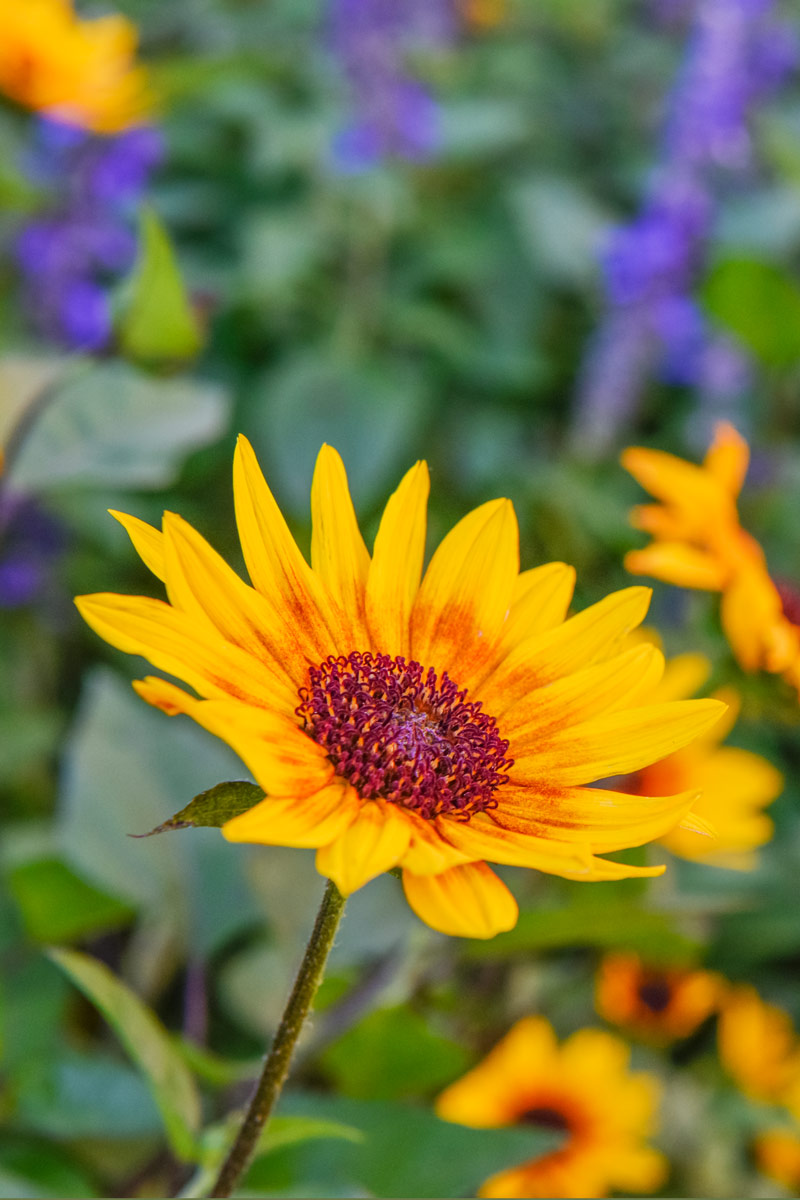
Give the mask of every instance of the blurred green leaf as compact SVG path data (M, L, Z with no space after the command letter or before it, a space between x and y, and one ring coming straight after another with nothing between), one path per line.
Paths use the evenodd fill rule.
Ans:
M22 864L8 872L8 886L20 910L26 930L33 939L43 942L73 941L86 936L119 927L129 921L133 914L131 909L116 898L89 884L58 859L48 858Z
M66 484L110 484L116 487L161 487L172 483L186 454L218 437L226 422L227 402L224 393L215 386L192 381L159 379L143 374L128 364L112 363L75 369L69 379L57 386L52 400L38 419L7 474L8 483L19 490L43 491Z
M66 972L78 988L97 1006L114 1029L132 1059L143 1073L161 1114L170 1144L179 1158L192 1160L196 1153L196 1136L201 1120L200 1100L194 1079L164 1028L149 1008L103 964L84 954L72 950L52 949L49 953L52 960Z
M365 1139L363 1132L355 1127L333 1120L300 1115L292 1116L282 1116L278 1115L271 1120L261 1139L260 1150L264 1153L272 1152L282 1147L315 1140L342 1140L357 1144L362 1143Z
M345 1095L367 1099L383 1100L417 1096L438 1088L464 1071L468 1064L468 1054L455 1042L432 1032L422 1017L404 1007L377 1009L325 1050L321 1060L322 1066L332 1076L337 1088Z
M98 1194L87 1176L60 1147L45 1143L40 1139L15 1138L0 1146L0 1197L40 1197L44 1198L81 1197L91 1197Z
M168 233L153 210L146 206L141 210L139 228L139 254L131 275L120 287L115 308L115 322L121 351L134 361L146 364L179 362L195 357L202 345L202 337L196 316L188 299Z
M514 929L485 942L469 942L464 949L469 958L501 960L510 954L571 947L596 947L604 949L625 949L641 953L654 962L689 961L697 955L697 944L675 930L671 921L665 914L640 908L631 903L611 903L596 907L582 903L559 909L544 908L522 913Z
M384 1197L433 1197L474 1195L480 1183L495 1172L510 1165L527 1161L558 1147L562 1136L534 1128L473 1129L439 1120L430 1110L386 1101L362 1101L348 1098L289 1094L282 1100L280 1114L302 1115L345 1124L363 1132L363 1142L331 1141L308 1142L299 1147L284 1146L258 1160L248 1176L247 1188L269 1188L271 1178L285 1181L287 1174L314 1196L321 1185L327 1195L340 1184L351 1188L340 1195L365 1194Z
M800 360L800 288L788 273L773 265L759 260L739 258L723 261L713 269L703 288L702 297L707 311L769 367L787 367Z
M158 1137L161 1127L158 1110L146 1085L139 1074L106 1054L86 1054L61 1050L56 1055L32 1062L20 1074L17 1081L17 1122L21 1127L55 1139Z
M219 828L229 820L249 810L265 798L265 793L257 785L244 781L231 781L221 783L201 793L176 814L147 833L135 836L148 837L168 831L196 827L210 827Z

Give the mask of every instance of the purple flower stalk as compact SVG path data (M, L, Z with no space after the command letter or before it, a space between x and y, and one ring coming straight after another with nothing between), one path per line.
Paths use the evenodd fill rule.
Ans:
M649 374L655 370L667 381L696 387L717 413L741 396L748 385L751 370L746 356L729 340L710 329L691 292L705 261L720 192L733 173L741 174L752 166L753 154L749 126L755 107L777 88L798 59L796 32L775 18L773 0L695 0L686 54L668 105L659 162L639 216L613 232L601 256L609 314L589 348L579 381L575 442L590 454L610 446L619 428L632 416Z
M132 266L136 251L134 218L153 171L163 157L163 144L158 130L139 126L112 137L100 137L46 118L37 122L35 139L26 164L30 178L51 197L48 210L27 224L17 240L16 259L23 277L25 306L36 329L47 339L68 348L89 352L102 351L112 338L111 287Z
M422 162L434 153L438 139L438 107L430 91L413 76L410 61L415 52L448 45L456 35L457 24L454 0L329 0L329 44L348 84L352 116L333 142L333 161L341 172L356 173L391 157Z
M2 492L0 496L0 610L16 609L45 598L58 559L65 549L65 533L62 527L31 499Z

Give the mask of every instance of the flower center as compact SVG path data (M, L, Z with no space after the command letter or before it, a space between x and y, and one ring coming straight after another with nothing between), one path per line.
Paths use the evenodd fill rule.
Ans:
M541 1106L525 1110L518 1118L519 1123L530 1125L555 1131L569 1131L570 1123L564 1113L554 1107L546 1106Z
M499 737L496 719L481 711L481 703L468 701L466 689L460 691L444 671L439 679L435 671L400 656L353 652L346 656L331 657L309 671L309 686L299 689L300 703L296 711L309 735L325 749L338 775L354 786L363 799L383 798L428 818L447 813L467 821L473 813L496 807L495 790L506 782L513 760L506 757L509 743Z
M670 985L666 980L656 978L642 983L637 991L639 999L651 1012L659 1014L665 1011L669 1006L672 996Z

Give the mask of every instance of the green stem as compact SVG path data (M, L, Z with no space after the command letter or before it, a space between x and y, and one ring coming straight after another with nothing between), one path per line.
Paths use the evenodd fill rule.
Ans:
M214 1197L229 1197L252 1161L263 1131L269 1121L286 1079L295 1047L321 981L327 960L345 905L345 899L329 879L298 974L242 1124L209 1196Z

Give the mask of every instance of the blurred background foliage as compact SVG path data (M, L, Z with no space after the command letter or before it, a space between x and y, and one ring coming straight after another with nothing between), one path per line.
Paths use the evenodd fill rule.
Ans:
M238 564L229 476L234 436L246 432L302 546L309 545L308 494L313 461L323 440L341 451L368 542L399 474L419 456L432 464L431 545L469 507L503 493L520 514L523 566L558 558L578 567L577 608L627 583L621 556L642 539L628 528L627 508L642 497L616 461L623 445L641 441L697 459L720 412L693 388L650 375L633 414L609 432L602 454L578 443L580 368L606 311L599 257L611 229L636 215L653 165L666 103L684 51L688 5L607 0L511 0L489 24L465 21L450 43L416 55L413 67L439 105L436 150L414 161L388 154L364 169L344 169L333 152L350 103L319 0L120 0L117 9L135 20L160 98L164 157L149 186L137 264L115 293L117 339L98 356L70 355L33 333L14 254L19 231L44 202L25 167L34 117L0 111L0 423L8 450L3 499L24 495L53 526L44 585L22 603L6 603L0 628L0 822L0 1196L170 1195L187 1183L201 1116L218 1124L245 1090L278 1013L322 890L310 852L226 844L213 829L135 840L215 782L244 774L230 752L197 729L147 710L129 688L133 665L83 628L70 602L76 591L152 592L152 582L105 509L114 507L157 523L164 507L180 512ZM517 929L483 944L443 938L421 925L402 902L397 881L384 876L353 897L273 1138L249 1175L248 1195L471 1195L486 1176L542 1149L534 1130L469 1131L434 1119L431 1098L484 1054L520 1015L543 1011L562 1035L600 1020L593 1006L593 976L604 951L633 950L656 964L705 965L756 987L800 1022L800 921L797 909L800 803L796 697L775 677L744 677L725 648L711 597L656 585L652 615L669 651L702 650L714 663L713 685L735 684L744 702L732 742L763 754L786 774L786 789L771 809L776 834L750 873L671 859L663 880L584 885L503 868L523 908ZM800 584L797 512L800 499L800 92L796 71L755 115L755 160L720 188L720 210L695 292L713 325L737 340L755 366L729 413L755 448L742 511L779 575ZM665 1195L787 1195L755 1170L748 1146L767 1117L724 1081L709 1022L673 1051L637 1044L633 1060L666 1082L660 1141L674 1168ZM51 944L87 952L131 989L120 999L106 977L85 982L85 959L49 957ZM113 1032L70 979L114 1013ZM159 1015L149 1027L130 992ZM670 859L658 846L636 854L656 862ZM127 1028L147 1062L125 1052ZM173 1074L158 1079L152 1056ZM202 1151L213 1159L215 1128Z

